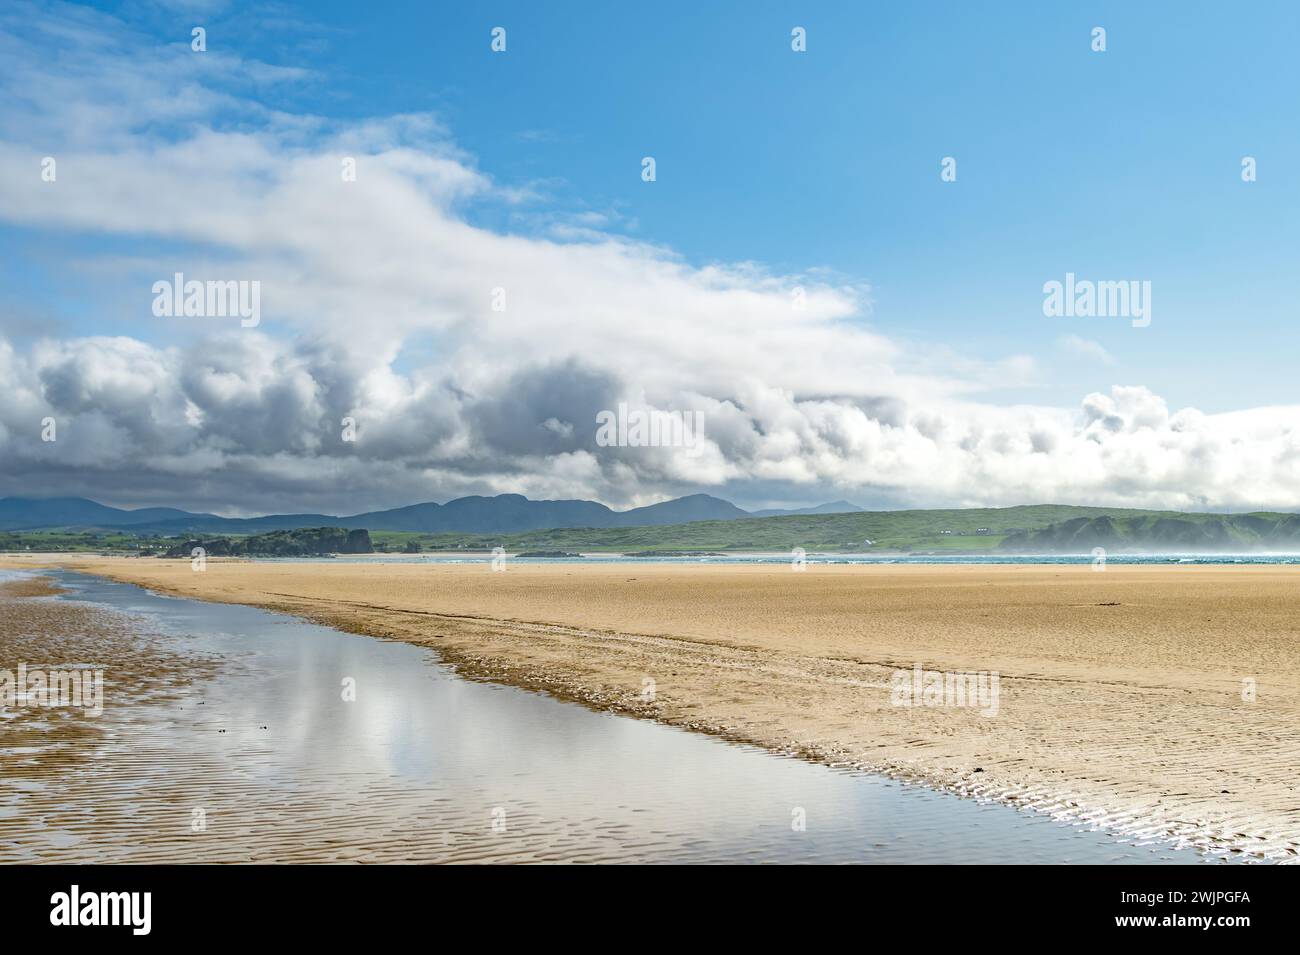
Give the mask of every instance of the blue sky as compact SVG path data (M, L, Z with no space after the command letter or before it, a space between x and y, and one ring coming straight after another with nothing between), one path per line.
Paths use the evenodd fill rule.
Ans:
M1122 387L1146 389L1169 407L1212 415L1295 402L1288 368L1297 340L1293 313L1300 130L1294 120L1300 8L1288 3L868 4L859 3L463 4L421 2L274 4L135 1L86 5L36 4L31 19L90 24L85 7L104 13L113 56L140 67L161 56L185 56L191 27L206 28L211 62L230 56L240 65L194 74L212 99L201 112L163 118L149 100L114 133L154 149L183 145L199 130L268 142L287 154L335 148L341 132L388 116L427 115L440 126L434 148L491 185L454 200L455 219L486 236L584 244L626 241L661 252L700 278L714 265L856 290L851 309L829 303L826 320L887 342L889 375L966 379L952 394L977 392L982 408L1033 406L1077 413L1085 396ZM111 217L87 226L17 214L0 220L2 330L19 346L49 335L115 334L167 348L194 340L193 329L142 322L135 288L164 266L238 244L202 230L117 228ZM1150 280L1153 322L1140 329L1121 318L1045 318L1042 285L1067 273L1099 280ZM841 473L777 478L722 469L721 488L778 504L790 498L781 482L805 482L797 495L882 493L868 474L855 484ZM466 334L463 324L405 322L383 362L409 376ZM816 368L837 340L808 337L805 378L772 387L825 396ZM52 32L22 38L34 56L54 63L67 52ZM250 64L303 71L291 81L264 81ZM39 154L70 130L53 125L45 140L20 143ZM265 334L284 340L309 333L301 317L291 330L269 326ZM641 157L656 158L657 182L640 181ZM490 30L507 28L507 52L490 51ZM940 181L940 160L957 159L957 182ZM1256 157L1258 182L1240 179L1244 156ZM789 48L794 26L807 30L807 53ZM1105 53L1090 49L1096 26L1107 30ZM9 139L22 139L20 111L5 126ZM315 119L285 134L283 117ZM374 141L365 148L377 155L394 143Z
M313 72L311 82L265 97L267 104L350 120L379 114L432 111L483 170L502 183L536 188L554 203L617 216L614 227L675 249L694 263L753 260L783 271L823 267L872 286L870 323L890 334L992 360L1014 350L1038 355L1044 372L1035 386L1006 389L1004 400L1057 401L1120 381L1143 383L1176 404L1193 403L1207 411L1291 401L1288 354L1298 342L1292 278L1300 247L1294 216L1300 197L1300 127L1293 121L1300 11L1294 4L1130 3L1046 4L668 3L658 5L392 2L359 13L354 3L275 4L271 13L250 14L229 3L196 15L141 3L99 4L161 42L184 42L190 23L205 25L213 48ZM1152 280L1155 320L1146 330L1103 319L1044 319L1041 284L1069 270L1083 276ZM1116 358L1116 366L1083 363L1057 344L1062 333L1095 339ZM527 232L533 215L495 207L473 210L477 222ZM656 156L659 180L651 187L638 179L642 155ZM958 182L940 183L937 166L944 155L958 159ZM791 53L788 33L795 24L808 29L808 53ZM507 27L507 55L489 51L489 30ZM1240 160L1257 157L1259 181L1241 183ZM11 283L31 273L21 252L7 269ZM1090 50L1090 29L1107 28L1107 52ZM10 253L28 244L5 237Z
M1172 401L1211 410L1292 400L1286 356L1298 342L1292 276L1300 254L1299 206L1300 127L1294 119L1300 8L1293 4L1131 3L1044 4L668 3L649 9L634 4L438 3L392 3L358 18L355 3L320 3L297 9L320 27L237 41L241 51L273 63L310 66L322 79L298 93L302 107L343 117L427 110L443 116L456 141L502 183L540 183L559 200L621 215L641 238L670 245L694 262L755 260L791 272L822 265L873 287L871 322L894 335L933 342L990 359L1022 349L1043 357L1043 389L1008 391L1007 400L1063 400L1119 380L1144 383ZM1082 276L1152 279L1155 317L1147 330L1098 319L1046 320L1041 313L1041 284L1070 270ZM1117 358L1118 367L1083 366L1054 345L1063 332L1094 338ZM508 28L508 54L490 53L487 33L496 24ZM656 156L659 180L650 188L637 176L642 155ZM808 53L792 54L788 33L795 24L808 29ZM958 160L958 182L940 183L938 161L949 154ZM1259 181L1242 183L1239 163L1246 154L1259 159ZM1090 50L1090 30L1107 28L1107 52ZM527 229L496 210L498 226Z

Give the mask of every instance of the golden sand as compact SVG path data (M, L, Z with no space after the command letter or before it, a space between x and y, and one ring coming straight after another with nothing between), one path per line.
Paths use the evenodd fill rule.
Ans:
M1300 568L1272 566L1109 566L1100 574L1085 566L810 566L801 574L784 565L512 565L502 574L482 564L255 563L211 560L200 574L186 561L114 558L0 559L0 567L56 563L169 593L288 611L337 628L431 646L465 675L505 682L834 764L858 766L1113 828L1283 859L1300 854ZM995 671L1001 695L995 717L969 707L901 707L891 703L891 675L919 665L930 671Z

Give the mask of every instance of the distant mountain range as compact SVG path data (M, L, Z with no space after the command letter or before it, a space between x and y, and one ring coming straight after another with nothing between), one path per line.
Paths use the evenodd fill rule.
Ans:
M215 517L208 514L196 514L173 508L146 508L135 510L124 510L103 505L85 498L73 497L49 498L27 498L12 497L0 499L0 530L10 530L73 526L96 527L119 527L162 523L167 521Z
M724 500L701 493L626 511L615 511L598 502L582 500L535 501L514 493L491 497L473 496L456 499L445 504L425 503L347 516L316 514L284 514L240 519L168 508L117 509L81 497L0 499L0 531L64 528L113 529L151 535L181 535L195 533L247 534L327 526L354 529L432 533L516 533L547 528L607 528L673 525L701 521L735 520L756 516ZM757 512L762 516L781 514L817 514L860 510L846 501L797 510Z
M841 500L810 507L791 509L765 509L749 512L750 516L758 517L810 515L861 512L863 509L846 501Z
M1099 546L1109 553L1217 553L1259 551L1300 552L1300 513L1217 514L1058 505L868 512L842 501L810 508L748 512L724 500L701 493L623 512L584 500L534 501L518 495L461 498L444 504L427 503L342 517L319 514L294 514L236 519L166 508L122 510L81 498L0 498L0 549L29 549L43 542L19 539L24 532L42 531L47 546L81 548L95 545L82 538L103 534L209 539L217 535L242 537L323 528L417 535L423 549L481 549L501 545L516 551L557 552L606 551L629 553L650 552L787 551L796 546L808 551L943 554L1001 553L1008 554L1090 553ZM375 546L404 546L390 539Z

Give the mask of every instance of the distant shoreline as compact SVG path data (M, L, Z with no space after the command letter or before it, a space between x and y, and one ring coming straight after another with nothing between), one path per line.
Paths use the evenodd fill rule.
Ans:
M1112 552L1102 562L1096 555L1085 553L1024 553L866 552L855 553L810 550L803 556L808 563L850 565L903 564L993 566L1066 566L1081 565L1150 566L1187 564L1232 566L1300 564L1300 551L1158 552ZM585 550L573 553L521 552L505 549L503 554L508 560L584 563L618 562L653 563L703 562L741 564L790 564L794 558L785 551L701 551L651 552ZM330 561L369 563L406 563L463 561L488 562L496 555L489 549L453 549L408 553L392 551L361 554L333 552L307 556L243 555L214 555L208 560L262 562L307 562ZM129 551L0 550L0 558L82 559L92 557L188 562L192 557L155 554L140 555Z

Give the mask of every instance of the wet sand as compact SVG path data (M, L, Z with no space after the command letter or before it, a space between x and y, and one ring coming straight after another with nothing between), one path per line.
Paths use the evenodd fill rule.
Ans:
M802 574L783 566L514 564L495 574L484 564L252 563L210 560L204 573L193 572L188 561L69 557L58 564L165 592L290 612L336 628L431 646L464 675L538 689L596 707L640 715L821 762L855 766L1130 832L1290 861L1300 848L1300 569L1291 567L1109 567L1101 574L1086 566L811 566ZM890 675L919 664L929 670L999 672L998 715L989 718L970 708L891 706ZM0 558L0 566L35 566L50 559ZM1255 702L1242 699L1246 678L1258 684Z
M137 842L151 834L151 827L140 828L118 799L78 798L88 784L122 792L145 784L134 777L135 759L105 760L103 754L120 746L119 739L143 707L173 705L194 682L214 674L221 664L215 656L178 652L173 641L151 632L134 616L91 605L46 599L60 592L47 577L0 581L0 668L15 672L19 663L47 670L86 668L103 670L103 695L124 718L110 721L79 707L18 706L0 710L0 861L56 859L80 831L90 840L107 831L125 834Z
M104 608L43 599L60 593L49 578L39 576L0 582L0 669L15 671L19 663L46 670L88 668L104 671L104 694L129 704L173 701L195 679L211 673L218 663L213 659L176 653L129 615L107 612ZM86 757L91 745L102 737L104 725L78 707L15 706L0 713L0 753L7 779L57 778L65 766Z

